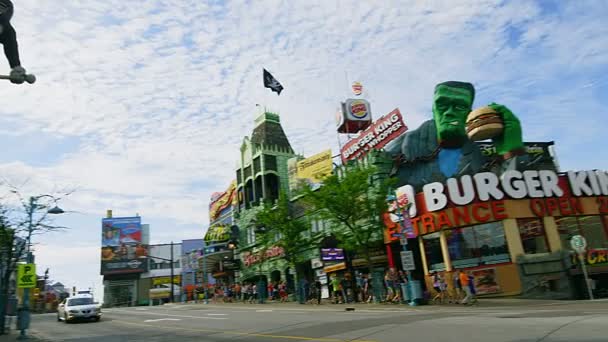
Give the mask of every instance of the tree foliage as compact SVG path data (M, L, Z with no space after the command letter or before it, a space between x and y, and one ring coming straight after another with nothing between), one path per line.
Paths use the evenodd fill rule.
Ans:
M268 249L273 246L281 247L285 253L284 258L292 265L299 261L298 256L301 251L309 246L309 241L303 236L308 230L308 226L305 221L294 219L292 216L291 204L288 198L284 193L280 193L279 198L276 204L268 202L264 203L261 210L256 214L256 221L259 226L265 228L261 234L265 236L264 243Z
M331 231L346 249L361 253L371 266L370 253L374 243L379 241L384 228L381 218L382 213L387 210L387 204L386 197L390 188L394 182L392 179L374 180L376 168L371 166L358 166L345 167L344 172L332 174L323 180L323 186L315 190L305 186L302 190L302 199L308 206L310 211L330 223Z

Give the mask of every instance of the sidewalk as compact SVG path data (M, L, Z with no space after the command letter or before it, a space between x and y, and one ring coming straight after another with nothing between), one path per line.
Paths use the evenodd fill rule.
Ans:
M186 303L164 304L170 306L197 306L248 309L307 310L342 311L348 308L354 308L357 310L376 310L380 311L393 310L434 310L440 308L458 308L466 306L460 304L426 305L411 306L406 304L383 304L369 303L333 304L328 302L324 302L320 305L312 304L300 304L296 302L289 302L285 303L275 302L266 302L263 304L252 304L240 302L232 303L214 303L204 304L202 301L197 303ZM608 300L582 301L584 300L551 300L531 299L509 298L480 298L476 307L491 308L525 307L528 308L535 308L551 306L598 306L608 308Z
M5 342L11 342L20 341L22 340L18 340L19 332L20 331L11 330L8 335L0 335L0 341ZM35 332L28 331L28 335L27 333L28 339L25 341L34 341L38 342L47 341L37 336Z

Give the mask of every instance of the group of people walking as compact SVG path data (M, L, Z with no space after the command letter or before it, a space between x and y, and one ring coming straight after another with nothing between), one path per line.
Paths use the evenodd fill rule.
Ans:
M446 275L436 272L432 272L431 275L435 295L432 299L432 303L437 304L442 304L449 303L469 305L475 304L477 302L475 284L473 275L462 270L454 270L451 277L452 285L451 289L448 288L448 282L451 279L446 279Z

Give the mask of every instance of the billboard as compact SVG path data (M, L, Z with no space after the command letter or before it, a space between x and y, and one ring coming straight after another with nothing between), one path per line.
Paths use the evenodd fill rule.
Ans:
M407 127L398 108L377 120L370 126L348 142L341 148L341 157L343 163L360 158L372 149L379 150L388 144L388 143L407 131Z
M321 251L321 260L326 261L333 261L344 260L344 253L343 249L337 248L322 248Z
M232 181L229 187L225 192L221 193L213 193L209 206L209 212L210 222L214 222L216 220L227 210L231 208L234 204L236 192L236 181Z
M317 188L322 184L322 180L331 174L333 167L331 150L327 150L310 157L299 161L295 158L290 159L292 167L290 177L292 177L289 183L290 187L290 191L294 191L301 182L305 182L313 189Z
M140 217L127 217L123 218L106 218L102 219L102 236L101 259L101 275L132 273L141 273L147 271L148 265L147 260L148 250L148 246L142 243L142 230Z

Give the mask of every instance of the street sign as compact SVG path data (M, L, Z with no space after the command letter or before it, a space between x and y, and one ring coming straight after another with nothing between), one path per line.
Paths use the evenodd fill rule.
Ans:
M32 288L36 287L37 278L36 275L36 269L35 264L19 264L17 271L17 288Z
M570 242L572 249L576 251L576 252L580 254L585 252L587 245L586 239L583 236L579 235L575 235L571 238Z
M414 261L413 252L411 251L401 251L400 253L402 265L403 269L407 271L415 270L416 269Z

